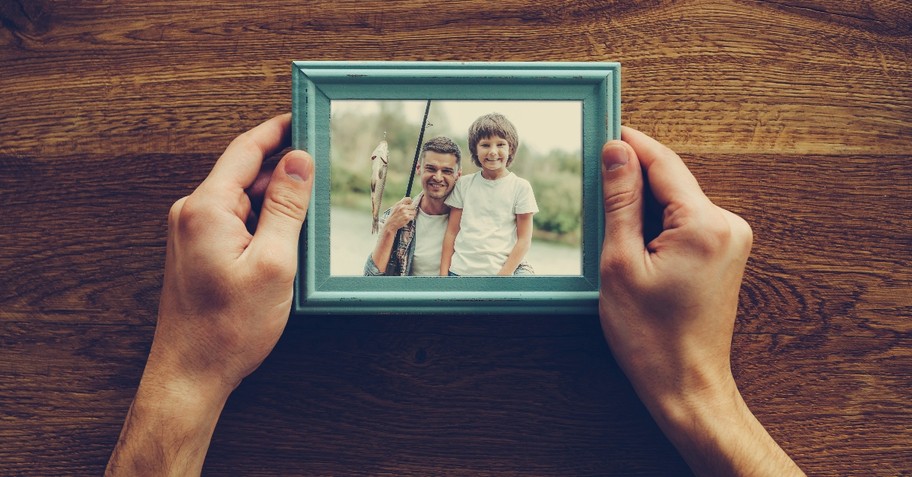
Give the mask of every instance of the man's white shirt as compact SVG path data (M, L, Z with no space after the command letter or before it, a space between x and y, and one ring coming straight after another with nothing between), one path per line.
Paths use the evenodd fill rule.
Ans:
M448 214L436 215L429 215L422 211L419 206L416 217L416 235L414 241L414 251L411 274L416 276L439 275L443 240L447 226Z

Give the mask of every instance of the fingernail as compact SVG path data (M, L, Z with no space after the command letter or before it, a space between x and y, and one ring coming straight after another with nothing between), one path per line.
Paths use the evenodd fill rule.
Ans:
M310 161L307 157L298 155L292 155L286 160L284 168L287 175L291 178L298 181L304 181L308 179L311 170L310 165Z
M612 144L604 148L602 156L603 162L603 167L609 172L610 172L624 166L628 163L628 153L626 147L620 144Z

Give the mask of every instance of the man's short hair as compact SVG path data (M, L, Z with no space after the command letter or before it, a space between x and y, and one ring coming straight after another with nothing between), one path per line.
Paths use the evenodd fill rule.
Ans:
M519 145L519 141L518 134L515 127L506 117L499 113L491 113L482 116L476 119L469 128L468 135L468 144L473 162L477 167L482 167L477 155L476 145L480 140L495 136L498 136L506 140L510 149L508 159L506 165L509 166L512 162Z
M441 154L453 154L456 158L456 171L460 170L461 164L461 151L458 145L454 141L447 137L443 136L438 136L425 142L422 148L421 161L423 162L426 151L432 151Z

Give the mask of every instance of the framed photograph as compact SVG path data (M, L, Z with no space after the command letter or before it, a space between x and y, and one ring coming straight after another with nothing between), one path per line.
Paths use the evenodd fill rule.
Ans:
M600 159L601 147L607 140L620 138L620 67L619 63L297 62L292 63L293 95L292 147L307 150L315 159L315 187L301 238L294 310L299 314L479 314L597 314L599 283L598 269L604 226Z

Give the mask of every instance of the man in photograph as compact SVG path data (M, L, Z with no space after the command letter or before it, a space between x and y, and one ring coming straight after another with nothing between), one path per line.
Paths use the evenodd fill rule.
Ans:
M423 275L439 275L443 237L446 230L449 208L444 202L452 191L461 173L461 152L459 146L449 138L441 136L428 140L422 147L420 160L416 168L423 190L413 199L409 197L403 198L381 215L379 235L374 249L368 257L364 267L364 276L386 275L390 276Z

